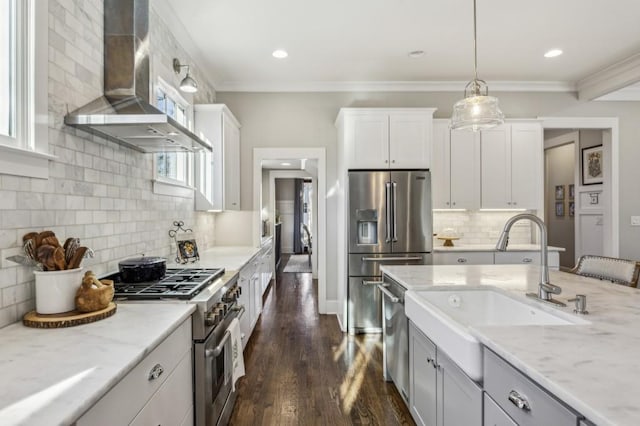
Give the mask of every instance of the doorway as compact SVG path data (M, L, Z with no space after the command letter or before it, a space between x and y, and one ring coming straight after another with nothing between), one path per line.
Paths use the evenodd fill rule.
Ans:
M311 179L313 199L315 203L311 209L312 263L313 277L318 279L318 308L321 314L336 313L333 306L328 307L326 295L326 228L327 224L326 213L326 156L324 148L254 148L253 152L254 176L254 201L256 220L256 226L262 226L262 218L264 211L261 200L267 196L263 183L267 182L269 205L274 210L270 227L275 225L275 178L294 178ZM263 162L272 161L291 162L283 159L292 159L300 162L301 166L296 170L270 170L267 174L263 173Z
M567 252L561 254L561 269L572 268L577 259L584 254L590 254L617 257L619 252L618 217L618 134L617 119L597 118L547 118L543 120L545 131L545 220L549 226L549 244L567 248ZM571 252L571 227L573 231L573 256Z

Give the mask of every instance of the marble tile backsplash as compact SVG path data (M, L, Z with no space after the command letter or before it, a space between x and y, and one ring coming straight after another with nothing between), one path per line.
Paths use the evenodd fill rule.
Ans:
M49 151L58 158L50 163L50 178L45 180L5 175L0 176L0 328L21 319L23 314L34 308L34 277L31 269L6 260L7 256L21 253L21 236L28 232L51 229L61 238L72 236L79 237L82 244L95 250L95 258L85 260L83 266L100 274L116 270L118 261L141 253L173 257L175 249L167 233L174 220L182 220L197 233L199 246L205 248L214 244L214 214L194 212L194 197L182 198L154 194L152 190L153 155L141 153L63 125L65 113L83 105L102 95L103 67L103 0L70 1L49 0ZM192 66L201 88L197 99L199 103L214 102L215 91L194 63L176 41L168 25L152 10L151 46L157 62L177 56Z
M520 212L471 211L457 212L447 212L439 211L433 213L433 233L440 234L445 228L452 228L461 238L455 244L495 244L497 241L506 221L511 217ZM527 244L532 242L532 228L530 222L524 221L518 221L512 228L510 234L510 242L514 244ZM433 245L442 245L442 241L436 239Z

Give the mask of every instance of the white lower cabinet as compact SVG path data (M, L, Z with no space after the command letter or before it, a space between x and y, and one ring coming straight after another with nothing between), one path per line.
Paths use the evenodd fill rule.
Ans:
M434 252L432 256L434 265L462 265L525 264L540 265L540 251L527 251L485 252L461 251L457 252L453 251L446 252ZM549 251L548 256L548 264L551 269L559 270L559 252L555 251Z
M193 413L192 358L192 345L191 318L189 317L147 356L140 362L76 422L76 426L147 425L176 424L193 425L193 415L189 416L189 412Z
M485 392L483 400L484 416L483 414L484 422L484 426L518 426Z
M409 326L410 410L412 415L417 424L429 426L482 426L482 389L472 380L463 373L443 352L439 351L436 345L410 321Z

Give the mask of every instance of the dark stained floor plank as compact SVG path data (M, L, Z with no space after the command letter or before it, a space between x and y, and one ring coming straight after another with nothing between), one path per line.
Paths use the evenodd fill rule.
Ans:
M309 273L283 273L282 269L287 262L284 258L277 276L277 284L272 283L265 301L261 317L244 352L246 376L238 382L238 396L229 424L236 425L415 425L409 412L393 384L384 382L382 375L382 348L380 335L351 336L341 332L335 315L318 315L317 283Z

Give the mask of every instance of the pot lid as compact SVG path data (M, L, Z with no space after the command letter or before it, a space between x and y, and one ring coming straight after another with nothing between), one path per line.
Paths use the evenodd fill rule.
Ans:
M142 266L155 265L163 263L166 263L166 259L162 257L147 257L143 256L141 257L133 258L122 260L124 261L119 262L119 266Z

